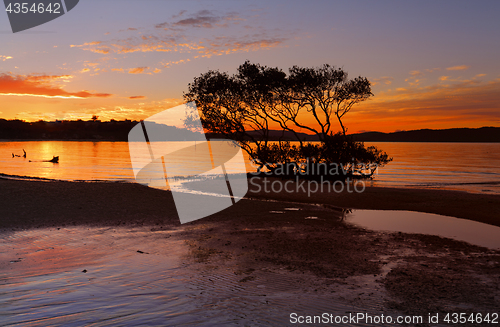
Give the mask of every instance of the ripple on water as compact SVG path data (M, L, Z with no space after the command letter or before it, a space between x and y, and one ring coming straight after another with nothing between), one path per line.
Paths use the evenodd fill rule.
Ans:
M0 268L0 296L3 300L0 306L0 320L4 326L44 326L48 325L81 326L121 326L126 325L209 326L232 325L272 326L288 325L290 313L295 312L302 315L309 315L326 313L343 314L350 312L376 312L379 306L359 308L339 300L333 301L331 295L304 290L298 279L285 272L255 271L250 279L234 273L234 267L223 267L219 269L201 270L183 261L186 249L182 239L165 236L176 232L166 231L128 230L124 228L76 228L43 229L4 233L0 242L0 259L3 264Z

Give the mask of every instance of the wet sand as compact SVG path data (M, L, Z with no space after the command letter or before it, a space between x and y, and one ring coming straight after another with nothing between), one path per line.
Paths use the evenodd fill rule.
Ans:
M22 228L90 224L107 225L130 224L175 225L179 223L171 193L130 183L96 182L58 182L11 180L0 178L0 228ZM305 192L284 193L273 193L257 192L255 187L250 186L246 197L250 199L270 200L317 204L322 204L326 207L387 210L407 210L439 214L478 221L493 225L500 226L500 195L476 194L458 191L441 190L368 187L361 193L352 192L334 193L313 193L308 197ZM235 204L236 212L232 212L236 217L254 207L254 201L244 200ZM215 218L228 216L227 210L214 215Z
M0 270L0 293L12 297L9 306L31 300L26 293L4 293L15 287L12 281L26 271L40 271L46 268L47 258L33 259L39 248L29 248L28 244L44 239L44 248L62 249L98 239L101 243L82 256L70 251L62 251L64 260L48 268L45 275L66 273L80 274L89 267L109 267L110 263L129 272L116 279L120 283L133 281L134 289L140 289L154 280L159 282L169 276L143 263L138 272L130 267L137 264L128 255L147 255L168 256L168 248L175 249L180 270L192 277L179 283L194 288L198 293L189 298L208 310L204 315L182 303L180 308L201 319L198 325L216 324L288 325L288 313L310 314L354 312L422 314L452 312L497 312L500 305L500 252L435 236L377 232L357 228L343 222L338 208L412 210L450 215L500 225L499 196L435 190L367 188L364 193L317 194L309 199L302 194L247 194L255 199L243 199L232 207L204 219L180 226L170 193L134 184L58 182L0 180L0 227L3 231ZM140 242L127 247L112 239L113 233L129 233L141 231ZM137 312L131 309L115 315L136 318ZM57 314L62 302L56 302L50 311ZM118 305L123 298L109 295L111 301ZM90 232L85 236L77 231L85 227ZM53 233L54 239L67 238L62 242L50 241ZM54 283L52 292L56 292L60 284ZM136 297L147 303L150 297ZM216 319L223 314L228 320ZM120 255L127 248L127 255Z

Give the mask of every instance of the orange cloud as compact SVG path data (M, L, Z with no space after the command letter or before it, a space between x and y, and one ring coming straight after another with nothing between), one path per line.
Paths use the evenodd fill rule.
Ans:
M445 68L448 70L465 70L471 67L464 65L459 65L461 66L456 66Z
M9 59L11 59L14 57L8 56L6 56L0 55L0 60L5 61Z
M123 72L127 71L130 74L147 74L151 75L153 74L160 73L162 70L158 68L156 68L153 70L149 67L138 67L134 68L130 68L126 69L120 68L114 68L110 70L112 71L119 72Z
M88 45L96 45L102 43L99 41L94 42L85 43L82 45L70 45L70 47L80 47Z
M374 79L370 79L371 85L373 86L381 84L385 85L389 85L393 83L394 78L386 76L385 76L378 78Z
M162 62L161 64L166 68L171 67L169 66L185 63L190 61L190 59L183 59L181 60L175 61L171 61L164 63Z
M149 67L136 67L138 68L133 68L129 69L128 73L131 74L143 74L145 70L149 69Z
M108 54L111 52L122 54L138 52L172 52L197 53L204 57L208 57L214 55L231 54L229 53L255 51L261 49L266 49L281 46L286 40L286 38L251 37L247 40L241 40L241 38L234 38L230 39L216 38L215 40L205 39L197 42L186 43L183 38L177 38L169 35L164 37L149 37L143 36L139 38L130 38L113 43L108 43L96 42L96 46L81 46L83 50L90 51L96 53Z
M251 35L246 32L244 37L229 34L225 35L218 33L216 37L204 38L199 36L187 35L189 31L204 28L226 27L230 24L237 25L242 19L235 13L229 13L222 15L216 15L210 11L203 10L172 22L165 22L154 26L156 29L152 35L140 35L133 34L129 37L105 41L86 42L80 45L71 45L71 47L77 47L87 51L104 54L115 53L121 54L139 52L174 52L191 53L200 57L207 57L232 53L253 51L275 47L282 45L289 38L270 35L269 31L265 31L259 26L248 27L257 31ZM224 29L224 33L232 33L234 30ZM175 17L184 16L184 12Z
M133 99L131 100L138 99L144 99L147 97L145 96L131 96L129 97L127 98L129 99Z
M241 52L245 52L256 51L262 49L267 49L276 47L280 46L284 43L285 39L283 38L263 38L255 37L255 39L250 39L246 41L241 40L237 39L219 38L208 46L198 51L201 55L201 57L210 57L214 55L221 55ZM196 59L199 56L195 56Z
M27 77L30 81L34 82L43 83L48 83L61 80L66 82L73 78L73 76L71 75L31 75Z
M27 76L17 75L13 76L8 74L0 74L0 95L30 96L52 98L61 98L65 99L70 98L110 97L112 94L102 93L91 93L87 91L73 92L68 92L57 86L51 85L51 82L59 80L66 80L72 76L68 75L49 75Z

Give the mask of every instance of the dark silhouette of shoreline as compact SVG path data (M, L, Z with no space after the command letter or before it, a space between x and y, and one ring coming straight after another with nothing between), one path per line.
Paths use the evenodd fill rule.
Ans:
M98 120L56 121L49 122L45 121L27 122L20 120L10 120L0 119L0 139L9 140L56 140L89 141L128 141L128 133L139 121L124 120L120 121L113 120L104 122ZM408 131L401 131L389 133L377 132L369 132L350 134L356 141L381 142L493 142L500 142L500 127L482 127L480 128L458 128L438 130L425 129ZM179 140L199 140L200 134L176 127L163 125L158 125L154 128L164 129L169 136L177 135ZM296 141L296 136L290 132L272 129L269 133L271 141L285 140ZM301 139L307 141L319 141L318 136L304 133L297 133ZM214 138L223 137L222 135L206 134L207 138ZM248 132L256 138L260 132Z
M80 120L74 121L56 121L48 122L44 121L32 122L27 122L20 120L10 120L0 119L0 139L11 140L56 140L89 141L128 141L128 135L130 130L140 122L128 120L118 121L113 120L104 122L97 120L84 121ZM169 135L169 140L173 141L182 140L200 139L200 134L176 127L151 123L147 123L152 125L148 129L155 129L160 136L163 131L165 135ZM172 139L172 135L176 135L178 139Z
M426 129L406 131L402 131L390 133L374 132L369 132L353 134L354 139L359 141L380 142L458 142L462 143L473 142L480 142L484 143L491 142L500 142L500 127L482 127L480 128L457 128L438 130Z
M479 142L486 143L495 142L500 142L500 127L482 127L480 128L458 128L438 130L426 129L406 131L401 131L389 133L377 132L367 132L350 134L355 141L372 142L455 142L460 143ZM277 131L270 131L271 140L288 140L292 141L296 140L296 136L289 132ZM309 141L320 141L316 135L311 135L303 133L297 133L302 140ZM258 136L257 131L253 135Z

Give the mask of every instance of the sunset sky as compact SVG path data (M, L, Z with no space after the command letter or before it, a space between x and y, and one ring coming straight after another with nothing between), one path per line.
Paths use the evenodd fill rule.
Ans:
M240 1L82 0L73 10L55 20L23 32L12 33L6 12L0 13L0 118L25 120L88 119L97 114L101 120L142 119L180 103L189 83L197 76L213 68L233 73L245 60L286 70L293 65L312 67L328 63L346 70L350 77L365 76L372 82L374 97L356 107L345 117L349 133L374 130L386 132L426 128L500 126L500 1Z

